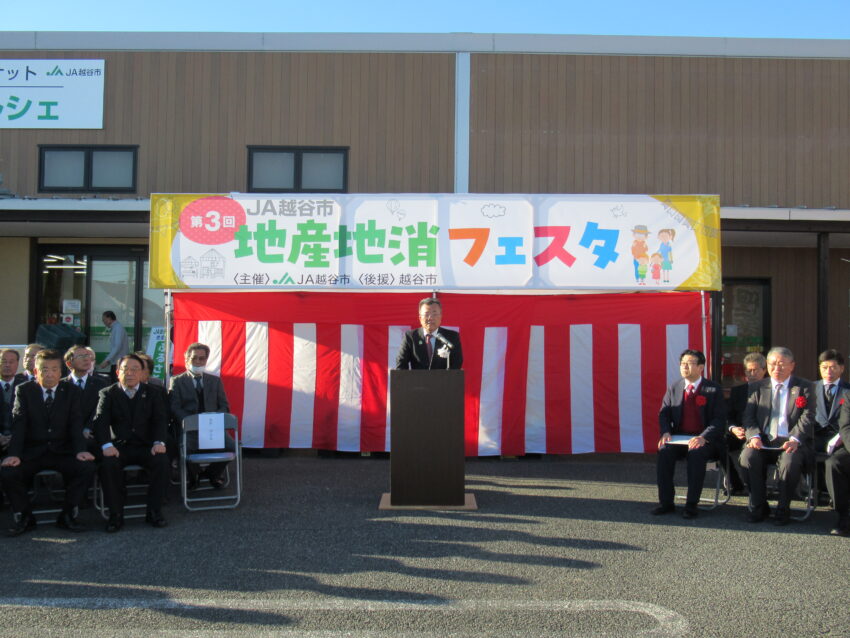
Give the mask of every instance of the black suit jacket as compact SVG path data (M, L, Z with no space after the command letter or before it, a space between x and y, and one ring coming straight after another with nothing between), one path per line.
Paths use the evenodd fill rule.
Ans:
M97 375L89 375L85 382L85 386L81 394L81 410L83 426L84 429L93 429L93 424L99 399L99 392L109 384L106 381ZM77 387L72 376L70 375L62 379Z
M846 402L848 397L846 391L850 388L850 384L842 380L838 381L838 388L832 402L831 408L827 410L824 394L824 383L822 379L815 382L813 391L817 402L815 413L815 423L814 428L815 446L818 451L824 450L828 441L839 431L838 421L841 402Z
M439 356L438 352L444 345L438 341L433 346L433 356L429 361L423 328L406 331L398 353L396 361L396 369L446 369L446 359ZM441 327L436 331L453 345L449 357L449 369L458 369L462 368L463 358L461 344L458 332Z
M28 377L22 373L17 373L10 382L11 386L11 397L7 403L4 396L0 396L0 433L8 434L11 432L12 414L12 410L14 402L15 391L18 386L29 381ZM6 383L1 380L0 383Z
M839 405L838 425L841 443L836 449L840 449L843 445L844 449L850 450L850 391L844 393L844 401Z
M718 444L722 443L726 425L726 409L723 388L718 384L703 377L696 392L698 403L702 402L698 397L704 397L705 401L699 408L700 418L703 429L700 435L709 441ZM688 382L682 377L671 385L666 391L659 414L659 422L661 434L681 434L682 407L685 388Z
M785 408L789 434L797 439L805 447L812 448L815 417L815 399L811 382L792 375L789 379L787 398ZM772 391L771 378L768 377L754 384L754 388L748 399L743 421L748 442L753 436L760 436L764 444L768 443L767 434L769 430ZM797 405L799 398L805 405L801 407Z
M82 418L80 408L80 392L78 388L64 381L60 381L55 390L53 403L49 411L45 404L41 387L35 380L21 384L16 390L12 418L12 435L7 454L25 460L34 459L49 451L61 454L75 454L86 451L86 443L82 433Z
M99 401L94 422L95 439L100 446L107 443L128 444L149 447L156 441L165 442L167 434L167 414L165 404L165 394L162 389L154 390L142 382L133 399L129 399L119 383L115 383L99 391Z

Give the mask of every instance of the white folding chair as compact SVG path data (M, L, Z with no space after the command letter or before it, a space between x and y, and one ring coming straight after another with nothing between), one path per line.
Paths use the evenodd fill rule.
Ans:
M205 444L200 440L198 449L189 450L187 444L187 433L192 432L199 432L201 419L205 415L191 415L183 420L180 447L180 464L181 490L184 506L191 511L234 508L241 502L242 483L241 446L238 434L238 421L234 414L221 414L219 425L223 431L218 433L223 437L224 432L231 432L235 445L233 451L225 450L211 450L200 447ZM227 468L228 478L222 491L217 490L211 493L210 489L194 490L190 493L188 486L188 464L203 466L219 462L235 463L234 472Z

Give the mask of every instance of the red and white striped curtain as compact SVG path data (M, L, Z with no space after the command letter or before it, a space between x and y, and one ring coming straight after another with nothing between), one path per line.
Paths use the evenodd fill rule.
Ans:
M709 298L703 293L657 293L558 295L508 295L440 294L444 325L460 331L464 355L466 452L469 456L536 453L637 452L654 451L659 434L657 416L666 385L679 376L678 356L687 347L709 352ZM346 451L386 451L390 449L389 376L404 331L416 326L420 293L178 292L173 295L175 374L182 371L182 354L190 343L198 340L212 347L208 370L222 377L233 413L240 417L242 439L246 447L313 448Z

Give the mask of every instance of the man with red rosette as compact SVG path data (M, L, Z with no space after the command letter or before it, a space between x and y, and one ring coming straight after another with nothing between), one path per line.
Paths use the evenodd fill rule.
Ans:
M816 403L814 399L812 383L792 375L795 366L794 355L787 347L773 347L767 354L768 378L758 383L749 397L743 418L747 441L740 458L741 465L748 473L750 491L748 521L755 523L765 520L770 514L766 493L766 470L768 464L777 463L779 496L774 524L785 525L790 521L789 508L790 500L796 489L803 469L811 462Z
M726 411L722 386L702 377L706 361L703 352L687 349L680 356L680 373L682 377L668 388L663 399L659 415L661 437L658 443L657 474L659 505L650 512L655 516L675 512L673 479L676 461L685 457L687 464L688 487L683 517L689 520L698 516L698 505L703 486L707 462L718 459L723 450L723 439L726 423Z

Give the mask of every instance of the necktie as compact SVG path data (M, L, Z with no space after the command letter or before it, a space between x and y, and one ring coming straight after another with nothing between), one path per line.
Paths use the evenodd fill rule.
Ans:
M9 393L10 389L10 385L7 381L5 384L4 382L4 391L5 393Z
M49 411L51 409L54 399L53 394L53 390L51 389L47 389L46 391L45 406Z
M194 379L199 411L203 412L205 408L204 393L202 382L202 377L199 376Z
M126 394L128 398L132 400L134 397L137 389L135 388L127 388L126 390Z
M693 384L689 384L687 387L688 398L693 398L694 391L694 387Z
M777 438L779 430L779 423L781 416L782 409L781 400L781 391L783 387L780 383L775 386L772 402L771 416L769 426L769 436L770 440Z
M79 379L77 379L77 384L78 386L81 390L84 389L83 379L81 378Z
M433 357L433 347L431 342L432 336L431 334L426 334L426 348L429 362Z

